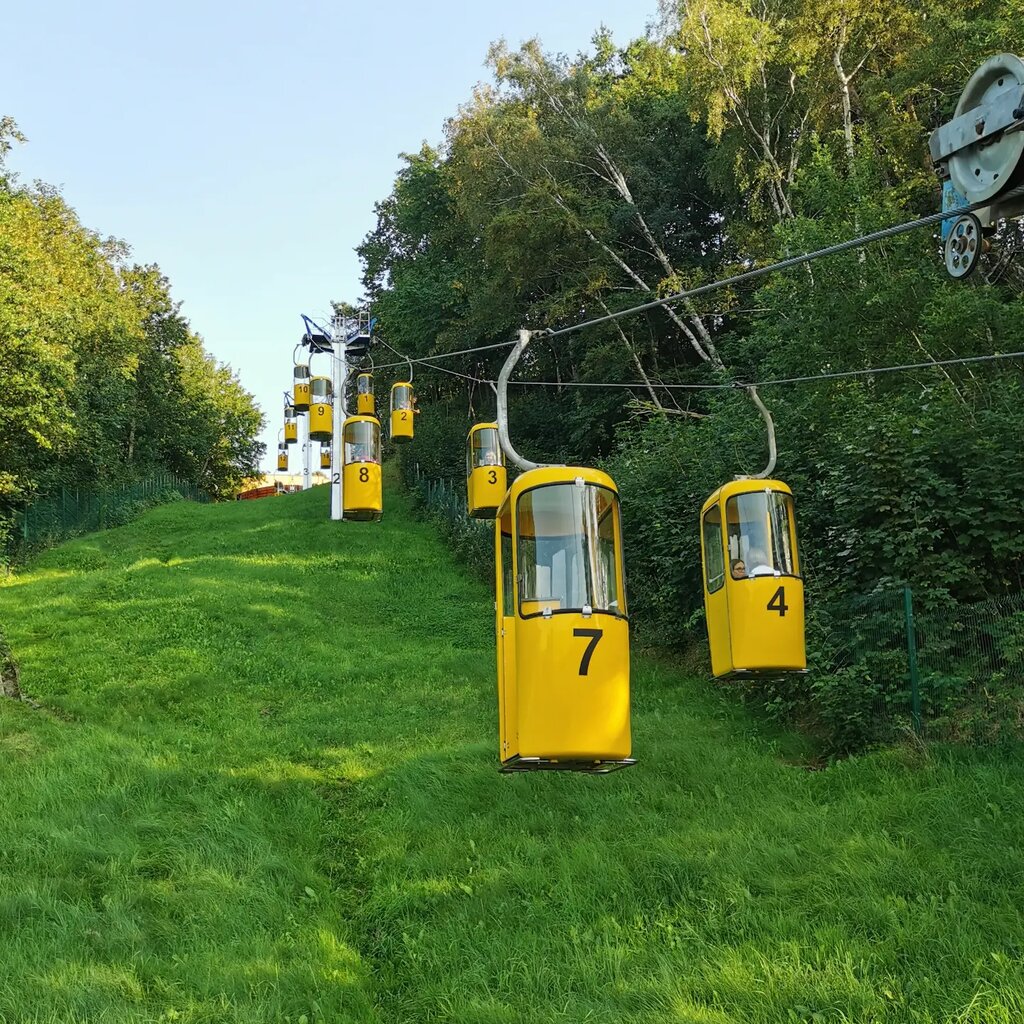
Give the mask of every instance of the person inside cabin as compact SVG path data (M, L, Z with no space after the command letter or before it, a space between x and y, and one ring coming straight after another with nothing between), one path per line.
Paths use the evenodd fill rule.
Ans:
M734 579L742 579L747 577L746 567L743 559L734 559L731 564L731 574Z
M747 576L773 575L775 571L763 549L757 548L751 548L748 552L747 562L750 566Z

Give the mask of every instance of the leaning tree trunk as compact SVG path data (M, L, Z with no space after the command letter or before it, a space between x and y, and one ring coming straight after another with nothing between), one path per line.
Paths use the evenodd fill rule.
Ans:
M0 633L0 695L11 698L20 699L21 695L19 684L19 671L10 649L2 633Z

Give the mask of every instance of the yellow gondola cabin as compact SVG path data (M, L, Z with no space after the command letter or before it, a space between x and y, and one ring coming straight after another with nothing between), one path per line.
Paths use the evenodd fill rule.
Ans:
M306 412L310 405L310 372L308 364L295 364L293 374L293 404L296 412Z
M298 431L296 415L294 407L290 405L286 405L284 411L284 440L286 444L293 444L297 443L298 437Z
M705 606L712 670L716 678L752 673L777 673L805 670L804 591L798 556L792 493L787 485L777 480L751 479L728 482L707 499L700 514Z
M467 441L467 494L468 514L475 518L493 519L504 498L507 488L507 476L496 423L481 423L471 427Z
M594 469L551 467L529 470L515 480L501 504L496 521L496 616L501 768L505 771L548 769L605 772L631 765L629 635L624 582L619 498L613 480Z
M373 377L371 373L366 372L358 374L356 382L357 400L357 414L375 416L375 400L373 384Z
M396 382L391 389L391 437L393 442L404 442L412 440L414 433L415 399L412 384L407 382Z
M278 444L277 465L278 472L287 472L289 460L288 453L288 448L286 443L282 442Z
M333 436L333 389L331 380L324 376L317 376L310 379L309 438L314 441L330 441Z
M330 469L332 464L332 451L330 446L323 446L322 444L320 451L320 469Z
M375 417L355 416L347 418L343 426L343 517L348 520L365 521L379 521L382 515L382 488L380 423Z

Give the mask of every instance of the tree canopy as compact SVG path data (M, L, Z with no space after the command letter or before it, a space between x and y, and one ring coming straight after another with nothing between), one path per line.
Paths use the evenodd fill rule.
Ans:
M243 478L256 471L263 446L256 440L263 416L230 369L211 358L171 297L170 284L157 267L132 265L126 244L86 229L62 197L48 185L22 186L1 162L12 144L23 140L11 118L0 119L0 382L0 524L22 502L58 487L116 486L156 472L174 472L215 496L230 494Z

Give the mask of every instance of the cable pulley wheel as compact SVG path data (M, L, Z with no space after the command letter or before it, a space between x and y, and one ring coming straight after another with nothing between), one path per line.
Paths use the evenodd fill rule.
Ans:
M954 278L964 278L973 272L979 263L983 248L983 237L980 221L972 214L965 214L958 217L953 223L944 248L945 265L948 273Z
M1016 131L997 136L994 140L968 146L949 158L948 167L953 186L972 203L993 199L1009 188L1024 163L1024 132ZM992 102L996 96L1008 90L1015 90L1018 96L1024 84L1024 62L1016 55L1005 53L994 56L981 65L967 83L956 107L954 116L958 117Z

